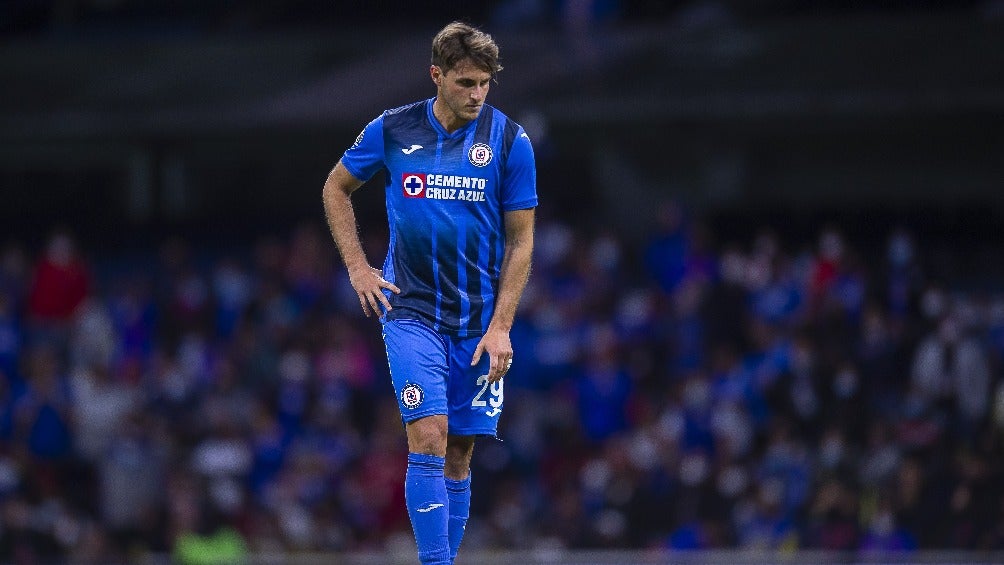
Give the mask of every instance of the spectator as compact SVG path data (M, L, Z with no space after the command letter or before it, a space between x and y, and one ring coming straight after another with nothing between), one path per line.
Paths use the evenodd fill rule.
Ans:
M45 329L58 330L69 323L79 307L92 290L91 274L85 261L78 253L76 241L68 231L60 229L55 231L49 238L44 252L35 263L28 292L27 305L27 314L30 322Z
M817 250L797 250L769 228L754 228L752 241L712 247L700 217L684 220L680 207L669 205L664 222L639 250L607 229L591 235L561 223L543 222L538 233L540 257L521 307L525 313L512 335L526 353L508 378L507 393L521 396L519 414L502 422L502 442L486 444L476 459L484 503L471 510L489 517L467 535L473 546L567 547L794 548L875 551L932 548L988 549L1003 546L1004 497L994 455L1004 429L1004 388L998 375L1004 347L1004 294L977 295L925 277L926 251L895 231L881 257L858 252L836 227L823 229ZM385 550L407 526L396 464L405 458L394 407L381 400L388 386L380 344L355 330L357 301L346 299L314 230L305 224L290 238L271 237L195 259L184 239L164 243L155 275L139 264L117 265L105 289L89 283L81 301L58 322L33 314L27 281L12 250L0 264L0 561L60 559L70 554L115 561L145 551L163 551L192 561L223 527L221 546L242 551ZM78 538L57 538L56 523L73 524Z

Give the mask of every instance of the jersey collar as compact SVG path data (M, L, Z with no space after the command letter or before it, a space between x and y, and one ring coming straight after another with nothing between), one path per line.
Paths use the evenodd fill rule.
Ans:
M442 137L449 138L455 138L464 136L471 128L475 127L481 117L488 107L487 105L482 106L481 112L479 116L464 126L451 133L447 132L435 116L433 112L433 107L436 97L427 100L426 108L428 120L432 126Z

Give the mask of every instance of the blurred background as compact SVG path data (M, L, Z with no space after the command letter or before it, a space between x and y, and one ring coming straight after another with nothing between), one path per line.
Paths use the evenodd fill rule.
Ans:
M481 440L474 454L472 511L461 562L577 562L574 551L601 550L611 564L684 553L693 563L782 554L793 560L925 559L949 550L962 562L994 559L1004 547L1004 54L1004 1L511 0L494 2L57 0L5 0L0 12L0 563L212 562L219 559L410 560L414 545L402 499L406 448L376 321L364 318L324 223L320 192L328 172L364 125L383 110L434 95L428 74L430 38L447 22L461 18L495 35L505 67L487 100L524 125L536 147L540 201L534 269L512 334L515 350L499 440ZM381 175L354 196L369 260L379 265L387 246Z

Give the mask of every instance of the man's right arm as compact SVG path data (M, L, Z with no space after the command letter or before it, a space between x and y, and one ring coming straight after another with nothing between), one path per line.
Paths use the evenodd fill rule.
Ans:
M401 292L397 287L383 278L381 270L371 267L366 257L358 233L358 227L351 201L351 194L364 183L353 176L340 161L329 174L322 191L323 205L329 228L349 274L351 284L357 293L364 313L368 318L371 314L380 316L379 302L387 311L392 308L382 290L385 288L397 293Z

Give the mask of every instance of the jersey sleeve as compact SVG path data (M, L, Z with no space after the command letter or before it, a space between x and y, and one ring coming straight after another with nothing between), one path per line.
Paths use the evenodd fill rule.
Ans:
M369 123L360 133L353 144L345 151L341 159L341 163L354 177L363 182L367 181L384 166L383 119L382 115Z
M525 131L520 127L510 150L503 175L502 198L502 207L504 211L510 211L537 207L538 202L536 187L536 175L535 160L532 146L529 138Z

